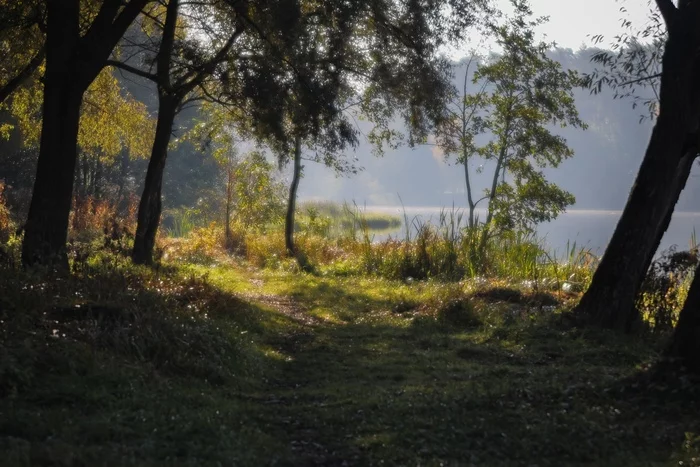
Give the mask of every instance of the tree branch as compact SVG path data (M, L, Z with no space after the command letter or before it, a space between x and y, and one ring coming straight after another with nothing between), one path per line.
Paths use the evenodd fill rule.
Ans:
M210 60L206 62L197 69L192 71L184 76L178 83L177 87L182 87L186 94L202 83L206 77L214 71L215 67L225 59L226 55L240 35L243 33L245 28L242 26L236 29L227 41Z
M0 103L4 102L13 92L29 78L44 60L46 50L44 44L40 49L25 67L13 78L8 81L0 90Z
M624 86L629 85L648 80L659 78L662 76L662 73L658 73L653 75L643 77L623 83L618 86Z
M157 75L153 74L132 66L119 61L110 59L106 61L106 66L111 66L128 72L147 79L157 83L158 79Z

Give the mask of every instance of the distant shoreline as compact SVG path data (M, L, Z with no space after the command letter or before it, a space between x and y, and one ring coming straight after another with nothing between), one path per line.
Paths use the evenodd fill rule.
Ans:
M421 211L427 214L438 214L443 210L449 212L454 208L451 206L412 206L390 205L357 205L362 210L368 212L376 212L381 213L392 212L390 213L398 212L399 214L403 211L414 213L417 211ZM570 209L561 214L564 215L611 215L621 215L623 211L619 210L595 209ZM700 212L684 211L676 211L673 216L690 217L700 217ZM462 206L453 206L456 211L465 211L469 208ZM486 209L477 209L476 211L480 213L485 213Z

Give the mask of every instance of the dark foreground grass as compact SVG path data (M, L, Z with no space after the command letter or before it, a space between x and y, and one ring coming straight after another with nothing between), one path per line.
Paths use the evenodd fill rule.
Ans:
M567 327L547 307L524 292L522 301L470 289L469 284L403 283L373 279L322 277L265 272L234 266L155 271L114 264L109 259L85 267L72 278L48 281L3 270L0 279L0 465L485 465L700 465L698 387L683 379L651 384L644 376L645 367L656 358L656 342Z

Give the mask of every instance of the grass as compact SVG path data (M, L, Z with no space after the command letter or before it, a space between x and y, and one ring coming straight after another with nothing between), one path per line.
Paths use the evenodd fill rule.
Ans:
M297 230L308 231L331 237L344 237L359 238L364 228L372 233L396 231L402 224L401 218L389 214L369 211L356 205L342 204L325 201L307 201L300 204L297 222Z
M569 327L560 312L574 296L550 295L505 283L418 281L395 281L372 277L298 274L232 262L212 266L169 264L155 270L136 268L112 255L100 255L75 268L73 276L50 281L6 269L0 270L0 451L4 465L490 465L659 465L700 465L699 386L681 382L651 382L645 378L646 369L656 358L660 342Z

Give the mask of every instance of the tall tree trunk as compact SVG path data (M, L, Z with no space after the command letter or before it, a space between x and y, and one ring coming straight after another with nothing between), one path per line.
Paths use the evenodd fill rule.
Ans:
M698 151L698 118L700 114L700 91L698 80L700 68L696 53L700 40L696 31L696 25L700 12L695 2L678 11L671 1L656 1L670 29L662 62L663 69L660 91L660 111L643 161L623 213L590 286L575 311L592 324L629 333L641 317L634 306L639 289L662 237L669 225L674 208L686 182Z
M137 221L137 226L132 254L132 260L137 264L152 264L154 247L162 209L161 197L163 177L172 129L178 106L178 99L168 95L161 95L159 101L158 118L155 137L139 207Z
M298 188L301 175L301 138L297 136L295 140L293 177L290 187L285 223L285 241L287 252L291 255L296 256L297 251L294 242L294 236L296 201Z
M47 80L44 99L41 142L33 193L26 224L22 252L22 262L25 267L31 267L41 264L63 270L68 270L66 243L73 192L74 174L77 156L77 140L83 91L74 87L72 83L57 83L53 80Z
M107 59L126 30L150 0L132 0L127 3L114 0L106 0L102 2L98 13L82 38L80 36L81 4L80 0L47 0L46 67L44 78L44 90L42 130L37 170L22 249L22 262L25 267L43 265L64 270L68 269L66 244L77 154L77 141L81 106L84 93L104 66Z
M680 315L671 343L666 352L666 356L675 361L694 373L700 373L700 264L696 269L694 278L688 293L687 298Z
M467 196L469 211L468 226L472 230L475 226L475 213L476 205L473 200L471 184L468 162L468 157L467 150L465 147L463 150L464 163L463 161L464 169Z
M175 94L172 87L171 74L172 54L174 45L176 25L179 13L179 0L169 0L160 46L156 59L159 100L158 118L155 137L139 207L132 259L135 264L152 264L157 231L160 221L162 206L161 192L169 142L175 117L184 94Z
M674 162L673 151L681 152L682 148L670 141L674 138L665 137L664 132L655 129L650 146L624 211L589 288L582 298L576 311L585 315L589 322L599 326L629 332L640 318L635 306L637 294L660 242L669 225L674 208L691 170L695 154L689 153ZM662 141L666 141L668 145L662 146Z
M482 232L481 239L479 245L478 252L481 258L485 258L485 253L490 234L490 225L493 219L494 213L494 202L497 195L498 185L498 181L500 174L505 172L505 161L508 151L508 145L507 136L501 143L501 148L497 162L488 201L489 205L487 215ZM507 121L505 134L508 135L510 125Z
M46 59L41 141L35 182L25 230L22 252L22 261L25 268L41 264L63 270L68 270L66 242L73 191L74 177L77 155L77 140L81 107L83 95L91 80L86 82L79 74L75 55L79 38L79 2L75 0L66 2L49 2Z

